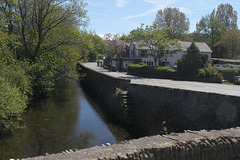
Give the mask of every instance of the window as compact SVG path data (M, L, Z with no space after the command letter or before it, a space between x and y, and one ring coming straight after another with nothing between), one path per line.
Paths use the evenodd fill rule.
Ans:
M140 54L142 58L143 57L147 57L148 55L147 51L143 51L143 49Z
M124 68L128 68L128 64L129 65L134 63L131 61L125 61L124 64Z

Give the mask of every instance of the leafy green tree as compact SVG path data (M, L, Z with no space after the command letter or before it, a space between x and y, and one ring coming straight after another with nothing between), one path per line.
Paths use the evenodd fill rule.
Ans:
M106 48L107 44L105 40L104 40L100 37L94 33L92 32L91 32L84 31L80 33L77 44L78 44L79 52L82 53L82 59L86 61L90 61L93 62L97 60L102 58L105 53L106 55Z
M21 45L17 39L18 38L16 35L10 34L6 32L0 31L0 89L0 134L11 131L13 129L19 127L19 120L21 119L21 115L24 111L27 106L28 102L28 98L32 93L30 79L32 78L26 73L25 69L27 64L26 62L20 62L15 60L16 56L16 52L17 48L21 47Z
M29 100L40 97L49 95L53 88L53 82L60 76L66 78L77 78L78 76L76 69L77 63L81 58L82 52L79 52L79 48L85 47L83 45L79 45L79 39L81 38L80 27L85 26L87 22L85 3L81 0L7 0L2 0L0 3L0 16L1 20L0 25L0 69L0 83L1 87L0 96L0 132L9 130L15 126L24 110L27 106Z
M237 27L237 22L238 16L237 18L237 13L233 8L231 4L227 3L228 4L220 4L217 9L217 13L216 13L220 21L225 25L227 29L236 29Z
M0 24L1 28L3 28L7 30L9 34L15 33L17 30L17 24L19 21L19 16L16 11L17 1L18 0L1 0L0 3L0 17L1 21Z
M240 55L240 31L237 29L229 29L228 31L223 34L222 39L222 40L228 49L229 50L230 58L235 59Z
M156 66L157 64L157 60L159 65L160 65L163 58L164 57L168 56L171 52L174 52L181 49L181 47L177 39L171 39L169 38L166 30L160 30L158 29L156 24L155 24L151 26L146 25L144 29L144 24L142 24L140 28L135 29L130 32L130 35L133 41L139 41L141 46L146 46L149 48L150 52L149 54L154 58L155 64Z
M1 87L0 94L0 134L7 132L19 126L18 122L19 122L21 115L24 111L24 110L27 106L27 96L23 94L22 93L18 87L13 84L3 77L1 75L0 80L0 89ZM0 65L1 67L5 67L2 65Z
M201 37L201 40L199 41L203 41L210 45L211 49L213 49L215 43L219 41L221 37L222 34L226 31L226 27L224 25L218 17L216 13L215 9L214 9L211 14L209 14L203 17L202 18L196 26L196 33L195 31L196 36L194 37ZM198 41L198 39L193 39L196 40Z
M207 66L208 62L208 56L205 54L201 54L198 48L195 44L196 43L192 43L188 49L187 50L187 54L183 55L183 57L179 60L177 61L178 71L182 76L191 77L196 77L200 68L203 68Z
M212 57L213 58L230 58L229 49L226 44L226 43L222 41L222 37L221 40L215 43L213 50Z
M73 27L76 26L81 26L85 24L86 12L84 9L85 4L82 1L74 0L69 1L67 0L18 0L18 8L20 16L20 22L21 40L24 46L25 57L31 59L31 61L35 62L37 58L41 56L41 54L46 52L53 51L57 48L62 45L67 45L65 44L71 43L71 39L66 37L69 32L61 32L62 29L67 26L70 30L69 26ZM61 38L57 39L57 38L51 43L47 43L45 42L53 36L53 33L57 33L59 38L61 34Z
M159 10L156 16L154 23L156 23L159 30L164 30L162 29L167 28L167 32L171 39L182 39L184 34L186 34L189 30L189 20L184 13L179 10L178 8L174 8L168 7L163 10Z

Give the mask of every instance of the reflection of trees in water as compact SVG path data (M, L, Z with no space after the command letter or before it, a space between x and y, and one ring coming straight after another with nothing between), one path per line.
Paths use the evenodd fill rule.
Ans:
M75 142L75 130L74 128L77 121L78 116L80 107L78 104L78 100L77 85L73 82L71 83L63 81L58 81L56 84L56 89L54 90L53 97L49 98L41 107L36 107L40 110L32 112L31 116L34 116L35 118L31 120L27 120L28 126L33 126L29 128L29 136L32 141L28 147L29 153L33 153L36 155L48 153L53 153L61 151L71 147L79 148L77 145L71 145L71 139ZM92 136L84 136L86 141L90 140L87 138ZM86 135L91 135L91 133L87 133Z
M85 97L92 106L94 109L105 123L108 127L115 137L117 141L118 142L125 141L123 140L128 140L133 138L134 137L123 128L119 127L121 125L114 122L114 117L108 116L107 116L101 108L104 108L103 105L102 101L99 97L92 93L92 90L85 86L80 87L83 89L86 94L86 96ZM103 107L100 108L100 106L101 106Z
M84 110L83 105L81 109L80 102L87 101L91 103L90 107L94 106L98 113L105 122L106 118L93 101L79 88L78 84L74 82L67 82L62 80L55 83L55 89L53 92L53 96L47 99L39 101L33 107L28 109L23 118L26 127L18 132L14 132L14 135L10 138L0 140L0 159L21 158L43 155L47 152L48 153L55 153L63 151L69 149L80 149L90 147L98 143L104 143L102 139L108 139L105 134L98 137L98 130L92 130L76 131L76 126L79 128L84 128L84 126L79 126L80 110L83 115ZM126 132L122 130L119 126L112 124L109 121L103 125L108 125L108 128L114 133L115 137L119 140L118 136L119 137L123 135L120 139L124 140L126 136ZM88 126L88 121L84 125Z
M8 139L5 141L0 141L0 159L19 158L30 156L44 155L46 152L50 153L54 153L62 151L67 149L74 148L85 148L89 146L90 140L93 137L91 133L82 134L76 139L75 130L74 128L77 121L78 116L80 108L78 104L78 97L80 96L77 90L78 88L77 84L74 82L57 81L54 89L53 96L45 100L39 101L33 108L29 108L23 118L26 127L18 132L14 133L13 137Z

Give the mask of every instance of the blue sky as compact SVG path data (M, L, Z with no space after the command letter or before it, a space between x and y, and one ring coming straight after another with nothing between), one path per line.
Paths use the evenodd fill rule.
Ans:
M195 31L196 27L196 23L204 16L211 13L214 8L216 9L219 4L224 3L222 4L230 3L233 7L238 13L238 17L240 18L240 5L240 0L84 0L88 4L86 8L88 10L88 14L90 21L88 29L96 32L96 34L102 35L107 33L118 34L122 33L127 34L132 30L140 26L141 23L148 24L152 24L156 16L157 11L164 8L169 7L176 7L180 9L180 11L184 12L189 19L190 23L190 32ZM238 26L240 26L240 20L239 18L238 22Z

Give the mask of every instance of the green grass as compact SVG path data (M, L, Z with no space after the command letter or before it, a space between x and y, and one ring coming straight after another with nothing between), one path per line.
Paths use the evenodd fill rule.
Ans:
M222 84L229 85L235 85L233 83L226 81L228 82L222 82Z

